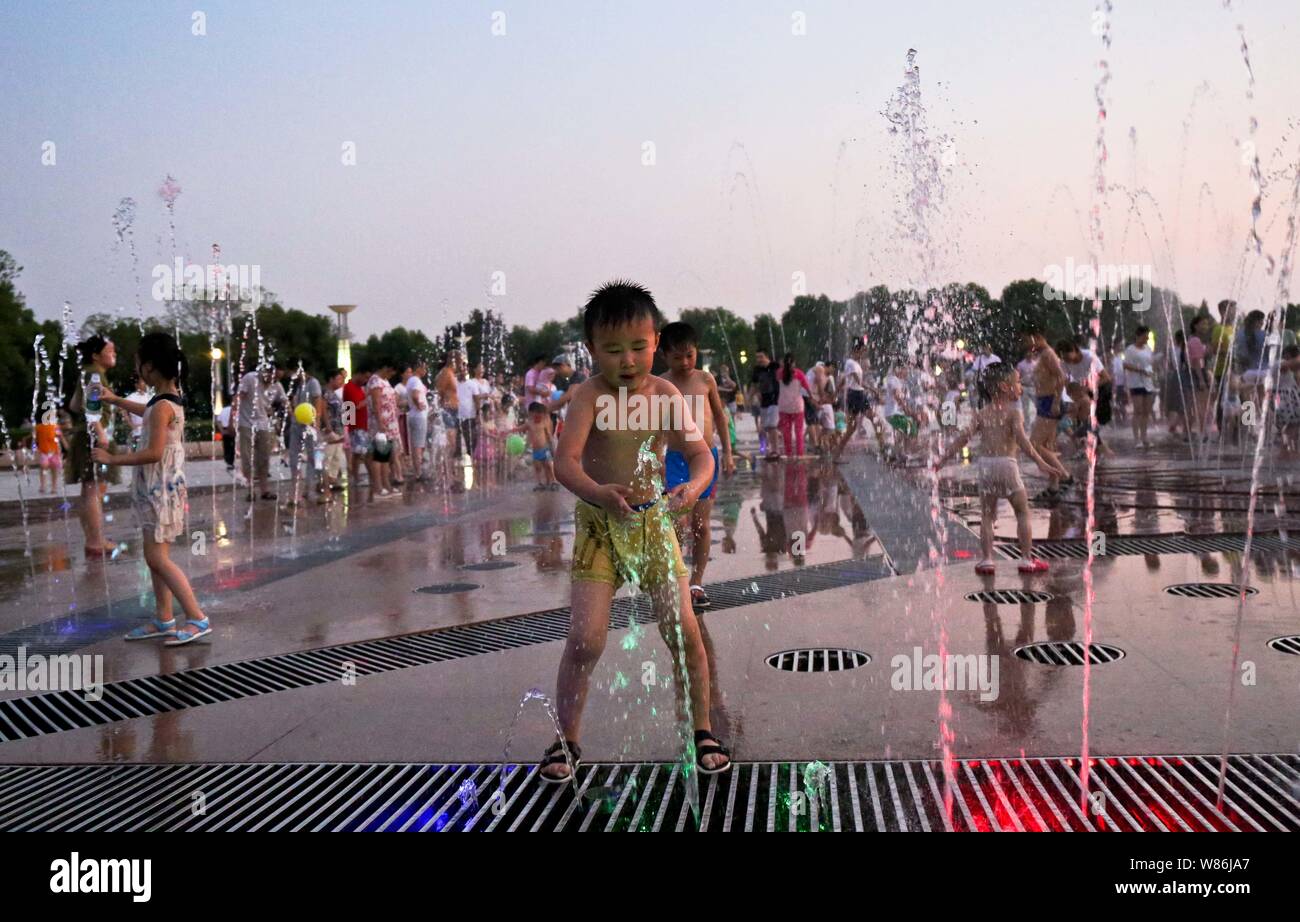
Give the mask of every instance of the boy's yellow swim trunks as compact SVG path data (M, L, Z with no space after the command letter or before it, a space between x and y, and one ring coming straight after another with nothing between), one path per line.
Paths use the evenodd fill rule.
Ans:
M643 589L650 589L689 575L682 558L665 497L621 520L600 507L579 500L575 510L575 540L570 579L607 583L617 588L630 581Z

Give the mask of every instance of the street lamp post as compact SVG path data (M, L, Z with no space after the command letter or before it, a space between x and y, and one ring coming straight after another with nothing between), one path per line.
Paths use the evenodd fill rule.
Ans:
M336 333L337 337L337 348L336 359L338 366L343 368L347 379L351 379L352 371L350 349L350 333L347 319L349 314L355 310L358 305L352 304L338 304L336 305L329 305L329 309L335 313L338 318Z

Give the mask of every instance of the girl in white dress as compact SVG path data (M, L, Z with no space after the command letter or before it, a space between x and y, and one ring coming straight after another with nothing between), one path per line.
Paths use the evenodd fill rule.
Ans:
M210 622L201 610L184 571L169 558L170 543L184 532L187 495L184 471L184 411L177 386L186 376L186 361L173 336L156 331L142 337L136 357L137 373L141 381L154 389L155 395L146 405L123 399L105 391L103 401L144 418L141 449L127 454L112 454L97 448L94 459L106 464L135 466L135 473L131 492L132 506L143 528L144 557L151 574L157 612L152 622L133 629L124 639L135 640L165 638L165 646L184 645L211 633ZM188 623L178 628L172 610L173 596L180 602Z

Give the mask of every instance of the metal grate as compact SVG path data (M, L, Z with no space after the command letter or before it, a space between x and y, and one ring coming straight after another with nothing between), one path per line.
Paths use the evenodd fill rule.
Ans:
M477 584L464 582L453 582L447 583L434 584L416 588L414 592L429 594L448 594L472 591L481 587Z
M964 596L967 601L984 603L1007 604L1040 603L1050 601L1056 597L1050 593L1036 590L1027 590L1012 588L1000 589L982 590L969 593Z
M0 830L88 831L792 831L1300 831L1300 807L1294 791L1300 783L1300 757L1290 754L1230 755L1222 807L1218 806L1219 758L1204 756L1127 756L1090 759L1086 793L1076 758L1021 758L956 761L949 775L937 761L737 763L727 775L691 778L698 781L698 826L680 764L627 763L582 765L573 786L542 785L533 766L489 764L318 763L0 765Z
M1275 651L1300 656L1300 635L1291 635L1274 638L1268 641L1268 646Z
M1033 643L1016 648L1014 652L1017 658L1042 665L1059 666L1084 666L1084 644L1078 641ZM1087 646L1089 664L1109 664L1125 657L1124 650L1114 646L1095 642Z
M841 648L819 648L783 651L768 656L765 660L766 664L781 671L807 673L841 671L861 667L870 662L870 656L864 652Z
M1253 587L1231 584L1209 583L1188 583L1165 587L1163 591L1168 594L1183 598L1206 599L1215 599L1238 598L1243 594L1248 597L1257 594L1258 590Z
M358 677L565 639L570 611L565 607L491 621L203 667L168 674L127 679L105 685L102 700L91 702L78 691L59 691L0 700L0 742L43 735L337 681L347 673ZM837 562L711 584L706 588L712 601L711 612L851 585L893 575L878 558ZM615 598L610 623L616 629L654 622L654 614L645 596Z
M1239 553L1244 551L1246 535L1240 534L1188 535L1176 534L1172 535L1106 535L1105 556L1159 555L1164 554L1198 554L1214 552ZM1088 543L1082 539L1061 539L1057 540L1034 540L1033 547L1035 556L1052 559L1082 559L1088 557ZM1278 552L1300 549L1300 540L1287 540L1280 536L1256 534L1252 541L1252 551ZM1005 559L1020 559L1022 555L1017 542L1008 541L995 544L997 552Z
M510 561L485 561L481 562L462 565L458 569L469 571L491 571L507 569L519 566L518 563Z

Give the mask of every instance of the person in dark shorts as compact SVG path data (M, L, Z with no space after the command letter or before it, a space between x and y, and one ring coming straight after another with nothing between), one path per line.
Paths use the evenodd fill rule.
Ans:
M866 344L864 339L856 338L852 346L850 356L845 359L843 376L845 384L845 411L847 419L847 428L833 455L834 460L838 460L844 449L848 445L863 417L870 423L879 443L881 435L876 431L869 402L864 368L861 362L865 355Z

